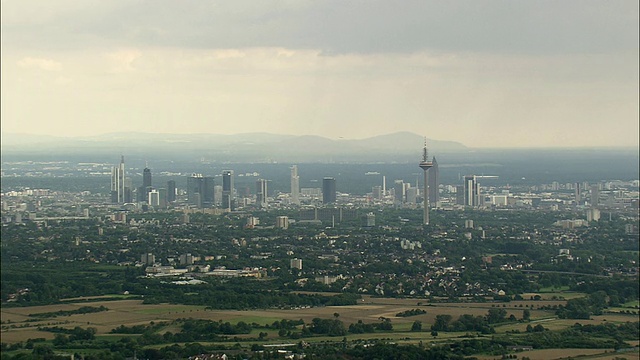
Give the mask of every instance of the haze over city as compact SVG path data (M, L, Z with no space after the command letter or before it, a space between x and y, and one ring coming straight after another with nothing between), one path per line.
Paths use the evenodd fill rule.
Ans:
M57 1L53 3L29 1L2 1L2 140L16 133L61 136L90 136L113 132L192 133L231 134L255 132L357 139L407 130L434 139L459 142L470 147L569 147L638 146L638 2L630 1L501 2L497 1L449 2L426 1L346 3L333 1L257 2Z

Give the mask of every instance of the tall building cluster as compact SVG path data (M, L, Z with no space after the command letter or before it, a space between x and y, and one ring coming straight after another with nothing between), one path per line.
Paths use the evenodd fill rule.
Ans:
M255 202L250 198L254 191L245 182L240 188L236 188L234 170L222 170L221 175L221 185L216 184L215 177L196 173L186 176L186 187L179 189L175 180L169 180L163 188L154 187L152 171L146 163L142 173L142 184L135 188L131 186L131 179L126 177L124 155L120 163L112 168L111 185L112 203L122 204L135 202L145 210L148 206L155 208L164 208L177 201L190 207L199 209L218 208L229 211L252 204L259 208L267 208L272 200L287 205L300 205L302 196L306 203L315 204L320 201L325 205L331 206L338 202L336 183L336 177L323 177L321 188L301 188L297 164L290 167L290 194L276 194L278 199L269 197L269 180L261 178L255 181ZM395 196L399 203L417 205L423 198L425 206L425 224L428 224L428 208L430 203L437 204L439 200L438 188L439 184L438 166L435 158L431 161L427 160L426 147L425 143L423 162L419 166L425 170L424 179L424 191L420 190L418 182L414 186L401 180L396 180L393 187L387 193L386 177L382 175L382 185L373 187L372 198L383 200L388 196ZM427 177L427 170L431 176Z
M198 208L206 208L214 206L214 187L215 183L213 177L207 177L200 174L193 174L187 178L187 200L188 204L193 205Z

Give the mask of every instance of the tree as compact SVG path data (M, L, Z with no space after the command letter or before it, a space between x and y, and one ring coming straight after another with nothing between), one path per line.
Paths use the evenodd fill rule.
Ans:
M522 320L527 321L531 320L530 319L530 311L529 309L525 309L524 311L523 309Z
M417 320L413 322L411 329L411 331L416 332L420 332L422 329L422 322L418 320Z
M449 325L452 319L452 316L447 314L443 314L445 315L437 315L435 319L435 323L432 325L431 330L438 331L448 331Z
M497 323L504 322L506 317L507 311L501 308L491 308L493 309L489 309L487 316L487 321L489 324L493 324Z

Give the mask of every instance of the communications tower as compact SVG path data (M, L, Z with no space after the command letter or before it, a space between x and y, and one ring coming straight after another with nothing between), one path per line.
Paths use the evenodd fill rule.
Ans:
M424 205L424 209L423 224L428 226L429 222L429 194L428 189L429 185L428 180L428 170L433 167L433 162L428 159L428 153L426 141L426 136L423 151L423 156L422 160L419 164L419 166L424 172L424 184L423 191Z

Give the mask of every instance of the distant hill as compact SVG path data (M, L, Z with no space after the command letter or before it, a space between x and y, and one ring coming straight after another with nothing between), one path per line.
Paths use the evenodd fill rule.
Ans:
M401 132L362 139L342 139L334 140L318 136L298 136L263 133L248 133L231 135L209 134L171 134L129 133L112 133L87 137L61 137L20 134L3 134L2 151L4 155L32 154L65 155L76 155L81 154L108 155L121 154L145 156L150 158L154 156L174 159L198 157L214 161L250 161L254 162L275 161L283 162L294 161L326 162L339 161L410 161L420 158L424 141L422 136L408 132ZM428 139L428 145L431 154L469 151L467 147L457 142Z

